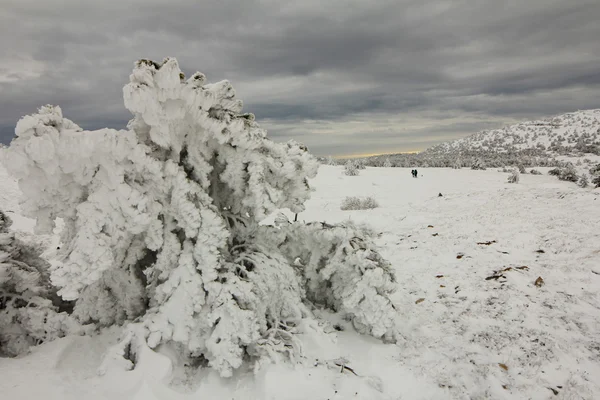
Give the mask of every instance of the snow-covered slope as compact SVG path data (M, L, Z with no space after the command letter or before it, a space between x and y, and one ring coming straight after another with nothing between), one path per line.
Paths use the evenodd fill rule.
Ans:
M465 138L443 143L425 151L430 154L440 154L455 153L467 151L484 151L507 152L531 149L538 149L546 152L548 156L563 154L588 153L600 150L600 108L569 113L545 119L520 123L498 129L481 131Z
M403 321L403 342L393 346L356 333L347 321L330 320L332 328L327 338L307 335L302 338L306 358L303 365L267 365L256 374L241 371L227 380L208 369L192 370L167 349L143 353L133 371L109 367L104 375L96 374L104 351L118 339L115 329L93 337L69 337L35 347L29 355L16 359L0 359L0 399L115 399L174 400L195 399L367 399L371 400L422 399L600 399L600 353L600 277L599 256L600 189L582 188L547 175L523 175L519 184L506 184L506 175L491 169L484 171L427 168L418 179L411 178L409 168L368 168L355 177L344 176L342 167L323 166L312 183L316 190L299 220L336 222L347 220L369 223L380 235L378 242L385 257L394 264L399 290L392 299ZM345 196L373 196L381 207L365 211L341 211L340 205ZM15 184L0 168L0 208L14 207ZM534 284L539 276L545 283L539 287ZM16 221L15 229L30 229ZM325 324L332 316L322 315Z

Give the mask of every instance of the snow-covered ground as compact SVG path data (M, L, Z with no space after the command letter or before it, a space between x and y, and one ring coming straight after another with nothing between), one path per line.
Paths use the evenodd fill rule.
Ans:
M420 178L412 179L409 170L397 168L368 168L355 178L342 175L342 167L322 166L313 184L316 191L298 220L337 222L350 219L373 226L384 256L394 264L399 288L393 298L403 322L404 341L393 346L355 333L346 322L323 316L337 325L329 334L303 337L306 362L298 366L274 365L263 368L257 375L243 371L226 381L213 372L187 370L166 348L158 354L143 351L133 372L110 367L103 376L97 373L104 351L117 340L118 331L113 329L95 337L71 337L38 346L27 356L17 359L0 359L0 399L163 399L600 399L600 202L600 189L583 189L550 176L521 175L520 184L506 184L507 174L492 170L420 169ZM31 231L32 222L18 215L16 184L0 166L0 208L12 211L16 229ZM340 211L340 205L345 196L373 196L381 207L363 211ZM539 276L544 280L540 287L534 285Z

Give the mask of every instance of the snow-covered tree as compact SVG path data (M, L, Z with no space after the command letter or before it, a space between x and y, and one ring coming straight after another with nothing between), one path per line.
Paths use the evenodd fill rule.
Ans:
M56 294L55 290L50 283L49 274L49 264L39 257L41 249L31 245L27 245L16 238L13 232L9 230L12 222L8 216L0 210L0 354L11 356L22 354L31 346L63 336L70 333L77 333L81 330L79 324L66 313L62 311L70 308L68 303L63 302Z
M345 164L344 170L344 174L348 176L355 176L359 175L359 170L356 165L356 163L352 160L348 160Z
M335 166L338 165L336 160L331 156L328 156L327 159L326 164L331 166Z
M508 183L519 183L520 177L520 172L516 169L512 169L508 178Z
M329 226L279 222L277 227L258 225L267 215L283 207L299 214L311 193L308 180L316 175L318 164L304 146L292 141L284 144L272 143L250 114L242 114L242 105L228 81L206 84L204 74L196 73L186 80L175 59L166 59L162 64L140 59L123 90L126 107L135 115L124 132L106 129L88 133L62 116L61 108L48 106L18 122L6 165L18 179L25 199L22 205L25 214L36 219L39 232L51 230L57 217L64 219L60 259L51 270L52 280L66 300L76 300L74 313L80 321L108 325L136 321L134 332L153 347L163 343L175 343L183 356L204 359L224 376L228 376L245 361L286 354L291 357L299 353L294 337L303 319L312 318L311 307L315 304L329 307L353 321L359 331L393 340L395 313L387 297L394 288L394 278L388 264L375 251L368 232L352 226ZM125 346L134 339L129 335L120 343Z
M462 167L462 162L460 158L456 158L456 159L453 164L452 168L455 169L461 169Z
M471 168L471 169L476 170L485 170L486 168L484 163L482 159L480 158L476 158L473 162Z
M366 169L366 165L367 161L364 159L360 158L353 161L357 169L362 170Z
M382 166L385 168L389 168L392 167L392 164L389 158L386 158Z

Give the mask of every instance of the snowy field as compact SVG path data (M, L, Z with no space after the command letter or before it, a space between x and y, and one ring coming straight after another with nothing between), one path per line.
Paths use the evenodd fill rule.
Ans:
M347 220L369 224L379 235L377 241L384 256L394 264L399 288L393 298L403 323L403 341L393 346L355 333L347 323L322 314L332 327L328 336L303 337L305 363L297 366L271 365L254 374L241 371L226 381L213 372L190 372L168 351L142 353L135 370L127 372L110 367L103 376L98 374L103 352L118 339L117 329L95 337L69 337L34 348L30 355L17 359L0 359L0 399L88 400L103 399L177 400L182 399L370 399L600 399L600 189L583 189L550 176L521 175L520 184L506 184L507 174L491 170L421 169L419 179L411 178L409 170L397 168L368 168L355 178L342 175L342 167L323 166L312 183L316 191L298 220L336 222ZM0 166L0 208L8 211L25 238L32 228L31 221L18 216L16 185ZM381 207L362 211L340 211L340 205L345 196L373 196Z

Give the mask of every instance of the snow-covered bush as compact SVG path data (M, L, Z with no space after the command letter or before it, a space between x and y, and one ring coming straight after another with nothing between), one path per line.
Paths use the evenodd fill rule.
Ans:
M591 177L592 177L591 182L595 187L600 187L600 164L598 164L593 167L592 166L589 170Z
M39 257L41 250L31 245L27 245L16 239L14 233L8 230L12 222L5 213L0 210L0 355L16 356L27 351L30 346L80 331L79 325L66 313L61 311L70 309L69 304L62 301L56 294L55 290L50 283L49 274L49 264Z
M510 174L508 178L508 183L519 183L520 178L520 174L518 170L517 169L513 169Z
M517 167L518 168L518 172L521 174L526 174L526 171L524 165L521 163L519 163Z
M264 238L267 246L276 245L280 252L303 271L306 296L312 303L338 311L351 321L359 332L390 341L396 341L396 311L388 296L396 290L395 278L391 266L375 249L371 238L373 234L370 230L350 223L331 225L324 223L311 223L309 224L289 224L278 229L267 227L260 227L270 232L255 236Z
M462 162L460 158L457 158L454 162L452 168L455 169L461 169L462 167Z
M366 160L364 159L357 159L353 161L357 169L362 170L366 169Z
M359 170L356 165L354 161L350 160L348 160L345 164L344 170L344 174L348 176L358 176L359 174Z
M579 180L579 176L577 175L577 171L572 163L568 163L565 167L561 168L560 167L560 172L558 176L559 180L569 181L572 182L576 182Z
M579 177L578 185L583 188L584 188L588 187L589 183L589 180L587 174L582 174L580 178Z
M331 156L328 156L326 160L326 164L331 166L335 166L338 165L336 160Z
M535 175L541 175L543 174L539 171L535 169L531 169L530 172L530 174Z
M484 163L482 159L478 158L474 160L471 166L471 169L474 170L486 170L485 164Z
M370 197L361 198L359 197L346 197L343 201L340 207L341 210L358 210L373 209L379 206L377 202L374 198Z
M568 163L565 165L548 171L548 175L557 176L559 180L574 182L578 182L579 178L577 171L572 163Z
M369 233L352 226L305 225L298 223L268 227L258 225L268 214L283 207L299 214L311 192L308 180L316 175L318 164L303 145L291 141L282 145L269 140L252 115L241 113L242 105L228 81L206 84L204 75L196 72L186 81L175 59L167 59L161 64L146 60L138 61L124 92L125 106L135 115L124 132L107 129L88 133L62 116L61 108L49 106L19 121L6 166L19 180L25 199L22 205L25 214L36 219L38 231L51 231L56 217L64 219L60 259L50 272L64 299L77 300L74 313L82 321L108 325L135 321L137 331L151 348L163 343L174 343L183 356L203 360L227 377L246 360L259 360L279 354L299 355L294 336L303 319L312 318L311 303L326 306L349 317L360 331L393 340L395 312L387 297L394 287L394 275L370 243ZM128 346L133 339L127 335L121 345Z
M389 158L386 158L382 166L385 168L389 168L392 167L392 164Z
M561 171L560 170L559 168L554 168L548 171L549 176L550 175L555 176L559 176Z

